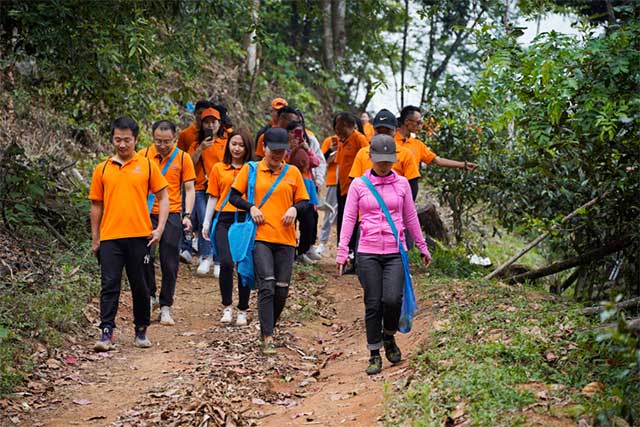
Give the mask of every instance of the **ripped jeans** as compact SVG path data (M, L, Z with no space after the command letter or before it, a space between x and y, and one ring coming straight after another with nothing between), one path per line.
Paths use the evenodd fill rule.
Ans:
M295 254L295 248L291 246L260 241L256 241L253 254L254 268L258 292L258 306L261 334L264 337L272 336L274 328L284 308L288 294Z

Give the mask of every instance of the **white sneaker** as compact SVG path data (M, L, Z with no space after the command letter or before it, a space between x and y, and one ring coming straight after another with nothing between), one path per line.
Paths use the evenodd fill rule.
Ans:
M314 264L317 262L313 260L305 254L303 254L298 256L298 261L304 264Z
M240 310L239 310L237 315L236 324L238 326L245 326L248 324L247 319L247 315L246 311Z
M225 307L223 313L223 315L220 321L223 323L230 323L232 320L232 308L230 307Z
M314 261L318 261L322 259L322 258L318 253L317 254L313 248L310 248L305 254L307 257Z
M184 250L180 252L180 260L185 263L187 264L191 264L192 260L192 256L191 252L187 250Z
M197 252L198 250L198 237L193 237L192 240L192 249Z
M205 275L209 273L211 268L212 260L210 257L204 257L206 258L201 258L200 261L199 265L197 269L197 274L200 275Z
M175 322L171 315L171 307L167 306L162 306L160 309L160 324L163 325L167 326L171 326L175 325Z
M214 264L213 274L215 278L219 278L220 274L220 264Z

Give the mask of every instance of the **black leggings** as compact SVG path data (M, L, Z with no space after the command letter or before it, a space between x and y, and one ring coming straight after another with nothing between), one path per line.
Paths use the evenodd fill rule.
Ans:
M318 216L317 212L313 205L308 204L302 211L298 219L299 225L300 237L298 245L297 254L301 255L307 252L316 241L317 236Z
M261 333L263 337L270 337L286 303L295 254L295 248L291 246L260 241L256 241L253 254L254 267L258 291L258 304Z
M235 267L235 263L233 262L229 246L228 231L234 220L234 213L228 212L223 212L220 217L215 230L214 238L220 264L220 270L219 283L223 306L227 307L232 304L233 284L233 275ZM240 276L238 274L238 303L237 308L240 310L247 310L249 306L249 301L251 289L249 287L242 284ZM242 217L239 217L240 222L244 220L244 213L242 213Z

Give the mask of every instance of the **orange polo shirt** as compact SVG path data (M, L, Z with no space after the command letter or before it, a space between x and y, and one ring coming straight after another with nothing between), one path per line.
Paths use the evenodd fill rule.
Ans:
M207 190L208 194L218 199L215 210L220 211L222 203L231 189L232 184L239 173L241 169L233 167L232 165L219 162L212 169L209 174L209 178ZM221 212L234 212L239 210L228 202L227 203Z
M368 147L369 143L364 135L356 130L343 142L339 140L336 159L338 169L337 174L340 187L340 195L345 195L348 191L350 183L349 175L356 156L361 148Z
M226 144L226 140L219 136L209 148L202 150L200 159L195 164L196 177L195 188L196 191L206 191L206 183L208 179L208 172L212 169L215 164L222 161ZM192 155L200 143L195 143L190 146L188 153Z
M367 123L363 125L364 134L367 138L368 141L370 141L375 132L373 127L371 123Z
M182 210L182 183L192 181L196 178L194 166L190 156L183 151L179 151L176 155L164 176L168 183L167 188L170 206L169 213L180 213ZM155 164L161 172L167 163L173 152L175 145L170 150L168 155L164 158L158 153L154 144L139 151L138 154L150 159ZM159 208L158 201L156 198L151 214L159 214Z
M291 246L296 246L296 237L295 222L288 226L282 225L282 218L287 210L295 204L309 198L302 176L296 167L289 165L287 172L270 197L260 209L265 219L265 224L258 225L255 240ZM264 160L257 163L255 197L255 205L257 206L282 171L284 162L278 171L272 172ZM247 192L249 165L245 164L238 175L232 187L243 194Z
M334 156L334 161L330 162L327 162L327 168L325 184L327 186L333 186L337 185L337 164ZM325 155L329 151L333 138L339 139L336 134L332 136L328 137L322 142L321 150Z
M437 155L430 150L423 142L415 138L410 137L404 138L398 131L394 138L397 146L400 146L409 149L412 153L417 163L423 162L427 164L431 163L437 156Z
M103 213L100 225L100 241L126 238L147 237L151 234L152 226L148 210L147 199L149 192L156 193L168 186L167 182L156 165L137 153L122 165L112 158L100 163L94 171L91 184L89 196L90 200L103 202Z
M184 152L188 152L191 145L198 142L198 133L200 133L193 122L191 125L179 133L177 144L178 148Z
M408 149L396 146L396 154L397 160L393 166L393 170L408 180L420 177L417 163L414 158L412 153ZM350 170L349 177L353 179L357 178L363 175L366 170L371 169L373 165L369 157L370 147L365 147L359 151L353 163L352 169Z

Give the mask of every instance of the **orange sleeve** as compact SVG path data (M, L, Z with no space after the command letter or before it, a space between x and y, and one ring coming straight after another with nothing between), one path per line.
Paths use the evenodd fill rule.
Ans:
M420 142L421 147L422 147L420 151L420 157L421 161L427 164L431 163L437 156L437 155L428 148L424 143Z
M104 196L103 194L102 171L104 170L105 162L103 162L98 165L94 171L92 178L90 190L88 198L93 201L103 201Z
M168 186L168 183L158 167L156 166L154 162L149 162L150 168L150 189L152 193L157 193Z
M351 169L349 173L349 177L353 179L357 178L363 175L364 172L363 167L363 159L365 152L364 150L360 149L356 155L353 162Z
M408 180L411 180L420 177L420 173L418 167L418 163L412 158L412 154L409 150L405 150L402 159L403 176Z
M294 204L304 200L309 200L310 198L305 185L303 178L301 174L297 168L289 168L295 172L295 185L294 200Z
M326 154L330 147L332 137L327 137L323 142L321 147L321 151L325 154Z
M246 194L247 190L248 182L248 177L249 165L247 162L242 168L235 179L234 184L233 182L232 188L238 191L242 194Z
M220 188L219 183L220 173L220 169L217 163L212 169L209 174L208 186L206 192L210 195L216 198L220 198Z
M182 156L182 181L185 182L192 181L196 179L195 168L192 160L190 155L183 151Z
M265 156L264 147L264 134L265 133L261 134L257 141L256 146L255 154L258 156L263 157Z

